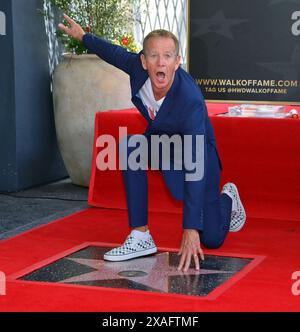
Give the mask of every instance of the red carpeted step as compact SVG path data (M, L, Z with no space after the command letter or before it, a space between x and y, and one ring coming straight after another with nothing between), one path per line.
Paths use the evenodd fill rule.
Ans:
M238 118L219 117L215 115L227 110L228 105L216 104L207 104L216 136L217 142L223 165L222 185L228 181L236 183L246 208L249 217L290 220L300 220L300 182L298 174L300 173L300 148L298 142L300 135L300 120L286 119ZM120 170L99 171L96 166L96 159L100 149L96 147L96 140L101 134L111 135L118 140L119 134L119 127L126 127L127 134L143 133L147 124L135 108L128 110L97 113L95 121L95 134L94 151L89 192L89 204L95 206L102 207L126 209L126 203L124 187ZM159 171L149 171L149 211L181 213L182 206L181 202L173 200L164 183Z

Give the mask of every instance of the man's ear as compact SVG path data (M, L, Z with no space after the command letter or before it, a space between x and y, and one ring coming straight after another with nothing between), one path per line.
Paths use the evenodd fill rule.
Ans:
M147 67L145 55L142 53L140 56L140 57L142 64L144 70L147 70Z
M176 59L175 71L176 70L179 68L179 67L181 63L181 57L179 54Z

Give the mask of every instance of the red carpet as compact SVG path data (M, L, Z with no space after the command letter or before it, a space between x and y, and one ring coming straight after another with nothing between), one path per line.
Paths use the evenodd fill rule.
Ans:
M300 170L300 154L298 141L300 133L300 120L256 119L241 119L223 118L212 115L225 109L218 105L212 105L210 109L224 168L222 183L229 180L235 182L238 186L248 214L246 226L239 233L230 233L221 250L205 250L205 253L257 257L259 261L257 265L220 287L214 298L183 296L75 285L34 282L16 280L17 276L40 266L42 262L50 262L86 243L122 243L128 232L125 198L121 175L118 171L100 172L93 166L89 196L89 204L106 208L93 207L12 238L0 242L0 271L6 272L7 280L6 295L0 296L0 311L179 311L300 311L300 296L293 295L292 288L300 292L299 280L292 280L292 274L300 269L299 257L300 249L300 183L298 174ZM162 249L178 250L181 239L181 204L173 200L168 193L158 172L150 172L149 185L150 212L149 222L155 242ZM118 135L118 126L129 126L129 133L141 133L146 123L135 110L119 112L110 112L97 114L95 139L101 134ZM94 162L99 150L94 149Z
M59 256L75 247L87 242L121 243L128 232L126 212L121 210L110 210L92 208L30 231L11 239L2 241L0 245L1 254L0 263L1 270L7 274L7 295L0 297L0 311L186 311L300 311L300 297L292 294L292 286L295 281L291 280L292 272L299 270L300 234L300 223L295 221L287 221L249 219L244 229L237 233L230 233L222 249L204 252L215 254L238 253L242 255L254 255L265 256L264 260L213 300L208 300L196 297L150 293L140 291L118 290L114 289L50 283L43 283L24 281L14 281L14 275L52 257ZM163 213L150 213L150 223L153 235L159 247L179 249L181 237L181 222L180 215Z

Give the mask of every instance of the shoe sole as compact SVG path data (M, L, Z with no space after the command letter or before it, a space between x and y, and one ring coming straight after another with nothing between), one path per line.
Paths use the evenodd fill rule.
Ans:
M113 262L129 260L131 259L149 255L157 252L157 247L155 247L150 249L138 252L125 255L119 255L121 256L114 255L110 255L104 254L103 259L109 261L115 261Z
M243 205L240 198L238 190L235 184L231 183L231 186L234 188L236 197L237 197L237 201L238 209L241 209L243 213L244 217L244 219L241 223L237 228L230 229L230 232L237 232L242 229L246 221L246 213Z

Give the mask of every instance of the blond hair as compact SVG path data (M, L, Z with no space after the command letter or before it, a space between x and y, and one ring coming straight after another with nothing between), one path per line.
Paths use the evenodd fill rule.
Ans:
M172 32L162 29L156 29L158 30L154 30L147 35L144 39L143 44L143 50L145 54L146 52L149 39L154 38L161 37L165 38L169 38L173 40L175 45L176 52L176 56L180 55L179 54L179 42L177 38Z

